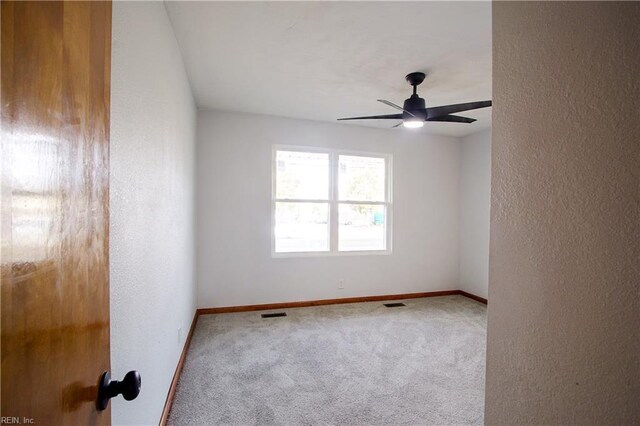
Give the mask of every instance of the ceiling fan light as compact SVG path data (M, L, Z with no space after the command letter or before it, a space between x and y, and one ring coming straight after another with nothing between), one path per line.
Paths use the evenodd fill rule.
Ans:
M403 125L404 127L414 129L423 127L424 123L425 122L421 120L417 120L413 119L415 120L405 120L403 121Z

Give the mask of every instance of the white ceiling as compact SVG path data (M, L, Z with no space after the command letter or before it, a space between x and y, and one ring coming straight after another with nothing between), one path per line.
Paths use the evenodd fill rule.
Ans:
M184 60L198 106L203 108L257 113L334 122L339 117L396 113L397 111L375 101L383 98L400 105L411 93L411 88L403 79L408 72L423 71L429 75L417 92L432 106L491 99L491 2L166 2L167 7ZM479 120L472 124L446 123L427 123L421 131L460 137L490 127L490 108L462 114ZM391 127L396 121L383 120L343 123L349 125ZM398 127L397 131L413 131Z

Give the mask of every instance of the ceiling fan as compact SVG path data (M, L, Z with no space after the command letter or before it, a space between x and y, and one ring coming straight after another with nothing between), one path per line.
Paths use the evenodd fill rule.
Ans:
M417 95L417 86L423 82L426 76L423 72L414 72L406 75L406 80L413 88L413 93L410 98L406 99L402 107L386 100L379 100L377 101L402 111L402 113L394 114L344 118L339 118L338 121L351 120L386 119L402 120L402 122L392 127L399 127L401 124L408 128L419 128L423 126L425 122L431 121L438 122L473 123L475 119L450 114L492 106L492 101L482 101L457 104L426 108L425 100Z

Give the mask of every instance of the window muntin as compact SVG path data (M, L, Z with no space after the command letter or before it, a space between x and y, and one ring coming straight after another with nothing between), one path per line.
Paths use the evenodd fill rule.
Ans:
M391 157L385 154L357 153L294 147L274 147L273 164L273 232L272 251L274 255L359 253L390 253L391 179L390 175Z

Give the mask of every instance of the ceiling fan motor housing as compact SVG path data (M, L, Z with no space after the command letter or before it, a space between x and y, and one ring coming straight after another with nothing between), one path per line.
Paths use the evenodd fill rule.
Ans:
M416 117L419 118L426 119L426 113L425 109L426 105L425 100L417 95L413 95L404 101L403 108L406 112L403 112L403 119L412 118Z

